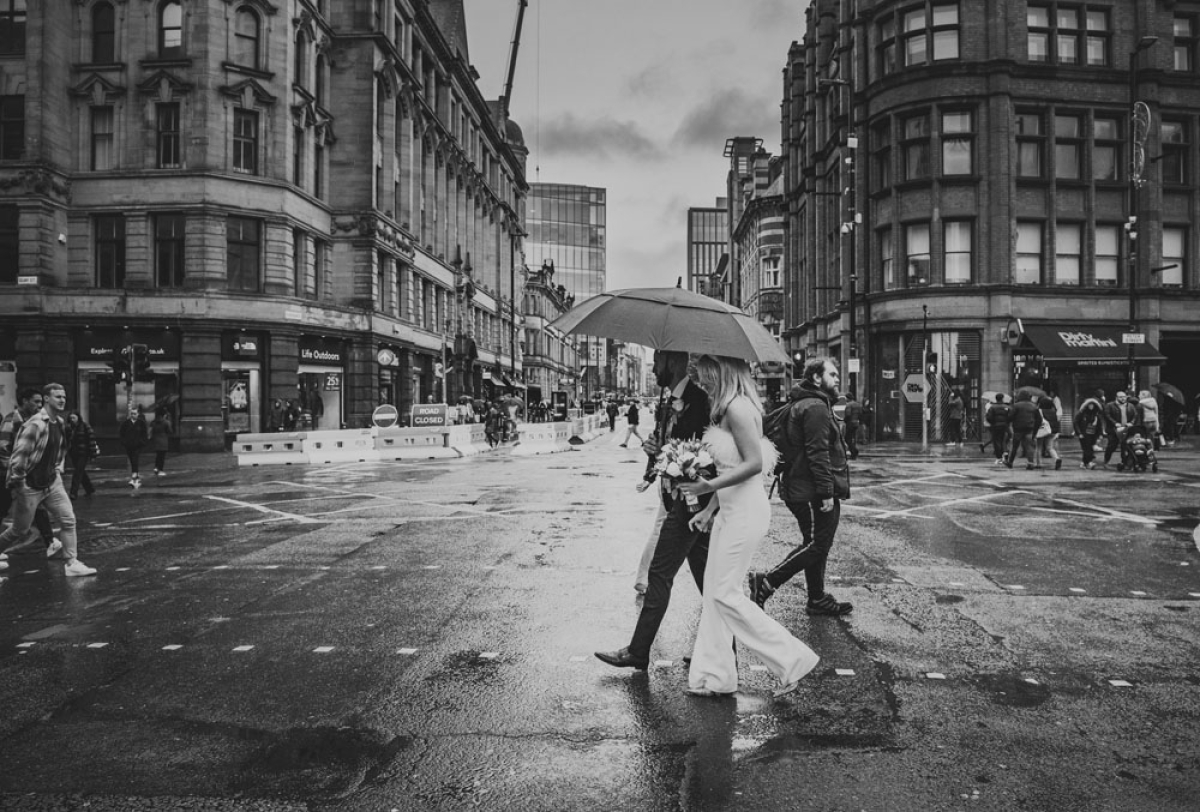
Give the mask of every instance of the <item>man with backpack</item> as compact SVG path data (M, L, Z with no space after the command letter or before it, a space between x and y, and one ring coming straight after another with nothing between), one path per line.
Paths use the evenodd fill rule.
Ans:
M768 434L780 452L779 472L781 497L798 521L803 542L769 572L749 572L748 577L751 598L761 607L776 590L802 570L805 574L808 596L806 610L809 615L842 616L853 610L852 604L838 601L823 589L826 564L840 520L840 501L850 497L849 472L843 427L833 408L839 382L839 371L833 358L817 357L806 363L802 380L790 393L789 404L770 415L765 423Z
M998 465L1003 463L1005 454L1005 447L1011 421L1012 407L1005 402L1005 394L997 393L992 404L986 410L984 419L989 429L990 437L989 441L981 444L980 449L983 453L989 444L993 446L995 460L994 464Z

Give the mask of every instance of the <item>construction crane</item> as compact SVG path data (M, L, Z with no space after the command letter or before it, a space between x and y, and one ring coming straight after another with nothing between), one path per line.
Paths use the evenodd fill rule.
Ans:
M518 10L508 58L507 73L501 102L503 119L507 120L510 110L510 104L523 21L525 10L528 5L528 0L518 0Z

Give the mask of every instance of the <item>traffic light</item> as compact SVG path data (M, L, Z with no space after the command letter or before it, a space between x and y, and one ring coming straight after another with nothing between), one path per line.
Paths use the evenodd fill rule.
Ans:
M927 372L930 374L937 374L939 368L938 365L938 357L937 353L927 353Z
M434 374L435 378L443 378L445 373L444 364L440 362L436 362L434 366Z
M793 371L792 378L798 380L802 378L805 364L805 354L803 350L794 350L791 355Z
M128 355L129 350L127 346L114 347L112 358L108 363L113 370L114 375L118 382L125 382L130 380L130 361Z
M132 375L134 380L142 382L149 382L154 380L154 374L150 366L149 347L145 344L131 344L132 356Z

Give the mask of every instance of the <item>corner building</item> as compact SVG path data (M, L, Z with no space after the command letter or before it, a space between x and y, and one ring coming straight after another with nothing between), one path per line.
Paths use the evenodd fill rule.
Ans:
M115 353L134 342L148 345L154 378L134 384L132 402L170 404L183 450L220 450L236 432L275 429L289 400L301 410L300 428L363 427L383 402L406 414L414 402L481 392L491 369L519 367L517 276L523 268L524 144L501 104L482 99L468 54L462 0L77 0L7 5L0 12L0 366L22 386L60 380L103 440L114 437L128 400L110 365Z
M838 356L851 372L859 362L858 390L875 408L877 436L921 439L923 406L905 382L929 391L929 437L942 440L948 393L960 389L968 405L967 427L977 436L984 406L993 394L1028 384L1057 389L1068 412L1094 389L1146 388L1159 380L1174 383L1191 399L1200 393L1200 319L1197 147L1200 121L1200 3L1138 1L1077 3L1031 0L1005 4L976 1L815 0L807 11L804 38L792 47L784 77L783 142L788 155L785 338L790 350ZM1145 344L1124 344L1124 333L1141 333Z

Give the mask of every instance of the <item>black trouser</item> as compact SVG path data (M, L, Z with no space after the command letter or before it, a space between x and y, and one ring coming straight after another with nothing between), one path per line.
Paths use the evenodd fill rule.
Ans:
M95 489L86 471L87 456L77 457L73 455L71 459L73 470L69 491L71 496L76 496L81 486L87 494L93 493Z
M989 443L984 444L984 449L990 443L993 447L994 455L996 459L1002 459L1005 455L1005 447L1008 430L1008 426L1000 427L989 427L990 437Z
M140 449L136 448L126 448L127 459L129 460L131 477L139 475L139 465Z
M1108 465L1114 453L1119 452L1122 435L1115 433L1109 433L1107 436L1107 441L1104 452L1104 463Z
M1019 451L1031 465L1035 463L1036 456L1035 429L1013 429L1010 453L1006 462L1011 466L1015 460Z
M636 626L628 649L634 659L648 660L651 647L668 608L673 580L683 563L687 561L698 589L702 592L709 545L709 534L693 531L688 525L695 514L689 511L685 499L674 499L669 507L649 569L648 584Z
M962 421L960 417L959 419L948 419L948 433L949 441L955 443L962 443Z
M1079 439L1082 455L1082 462L1085 466L1093 463L1095 458L1095 447L1097 439L1097 435L1093 434L1080 434Z
M846 425L845 437L850 455L850 459L856 459L859 455L859 451L857 443L860 423L856 422L847 422Z
M156 450L155 455L155 471L165 471L165 463L167 452L166 450Z
M820 511L820 502L784 502L798 521L803 541L773 569L766 576L770 585L777 589L802 570L804 571L809 603L816 602L825 596L824 584L827 560L840 522L840 500L834 499L832 510L825 512Z

